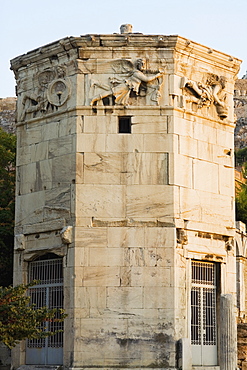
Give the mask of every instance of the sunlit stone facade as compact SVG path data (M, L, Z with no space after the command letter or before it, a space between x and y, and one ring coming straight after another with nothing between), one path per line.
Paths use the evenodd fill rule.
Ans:
M234 125L233 96L234 84L240 60L178 36L132 34L131 26L121 28L121 34L105 35L90 35L66 38L35 50L12 60L12 68L16 75L18 100L17 119L18 152L17 157L15 283L27 282L29 269L37 262L37 270L62 258L64 279L58 276L64 295L64 303L57 298L57 303L64 307L68 315L64 328L64 343L22 344L13 352L14 365L63 365L67 368L129 368L190 369L194 368L227 369L236 364L235 331L220 320L220 307L227 307L227 316L235 320L236 312L236 260L234 244L234 168L233 157ZM56 302L52 292L58 285L45 277L42 285L36 289L51 295L49 302ZM221 348L222 338L227 341L225 348Z

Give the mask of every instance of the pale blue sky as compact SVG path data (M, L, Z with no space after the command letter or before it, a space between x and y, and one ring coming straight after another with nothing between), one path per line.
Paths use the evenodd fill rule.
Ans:
M128 23L133 24L133 31L149 34L179 35L244 60L239 75L240 79L247 69L247 0L208 0L204 1L194 0L98 0L92 1L88 0L0 0L0 12L1 16L0 31L0 97L15 96L15 84L13 72L9 70L11 59L43 45L68 36L78 36L89 33L106 34L118 32L121 24Z

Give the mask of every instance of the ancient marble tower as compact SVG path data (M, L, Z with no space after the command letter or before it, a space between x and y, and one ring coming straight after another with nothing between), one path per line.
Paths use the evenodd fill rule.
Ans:
M13 365L62 365L66 368L139 369L143 368L182 369L234 369L236 365L235 319L236 277L236 262L233 242L234 222L233 132L234 128L233 99L234 82L240 63L238 59L178 36L133 34L130 25L123 25L120 34L68 37L13 59L11 65L16 77L18 101L17 128L18 145L17 164L15 271L15 284L38 278L39 284L30 291L33 303L55 307L64 307L68 315L64 325L64 335L58 334L48 340L23 342L13 353Z

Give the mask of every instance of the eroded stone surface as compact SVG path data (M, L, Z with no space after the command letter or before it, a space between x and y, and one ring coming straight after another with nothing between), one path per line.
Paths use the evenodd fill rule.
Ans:
M231 241L234 233L233 142L234 119L232 95L239 61L217 51L209 52L208 48L178 36L168 36L133 34L128 27L123 33L112 35L89 35L64 39L14 59L11 64L17 79L17 134L18 138L16 224L18 240L15 259L15 282L25 281L28 262L49 252L64 257L64 305L69 315L65 323L64 366L72 368L177 368L177 340L190 337L189 322L190 308L191 260L220 264L221 293L236 296L236 260ZM16 367L25 361L25 348L15 349L14 362Z

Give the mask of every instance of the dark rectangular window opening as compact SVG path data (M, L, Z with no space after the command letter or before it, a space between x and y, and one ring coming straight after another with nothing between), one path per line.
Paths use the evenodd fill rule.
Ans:
M131 133L131 117L129 116L120 116L119 118L118 116L119 122L119 133L127 133L127 134Z

